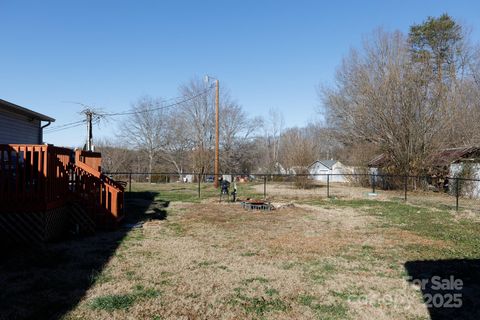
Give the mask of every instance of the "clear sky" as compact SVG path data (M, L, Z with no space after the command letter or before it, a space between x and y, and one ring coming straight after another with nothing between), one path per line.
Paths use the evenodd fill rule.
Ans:
M287 126L303 125L316 118L316 109L319 104L316 89L320 83L331 83L337 66L351 47L358 47L363 37L379 26L391 31L397 29L406 32L412 23L420 23L428 16L437 16L445 12L472 28L472 38L478 43L480 39L480 1L405 0L361 1L263 1L259 0L217 1L120 1L85 0L79 1L47 1L0 0L0 38L2 42L0 53L0 98L54 117L58 126L82 119L78 113L82 107L64 101L77 101L111 111L126 110L139 96L147 94L169 98L178 96L178 86L194 76L212 75L221 80L221 85L229 88L232 95L250 115L266 116L270 107L282 110ZM46 142L69 146L83 145L85 137L85 128L80 127L46 135ZM115 120L94 131L95 136L111 136L117 128Z

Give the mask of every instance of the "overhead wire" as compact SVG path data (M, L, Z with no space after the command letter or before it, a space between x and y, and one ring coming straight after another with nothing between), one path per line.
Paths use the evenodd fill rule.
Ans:
M85 123L87 121L85 120L79 120L81 121L77 121L63 124L64 125L52 127L44 130L44 133L46 133L58 131L69 129L70 127L74 128L73 127L79 126Z
M95 113L99 117L93 122L98 125L100 118L107 117L119 116L137 114L155 111L161 110L174 107L193 100L209 92L214 86L212 85L205 90L195 95L174 103L153 108L143 110L133 111L127 111L112 113ZM54 133L59 131L68 130L82 125L88 121L86 120L81 120L54 127L44 130L44 134ZM163 102L180 99L178 97L177 98L173 98L161 101Z
M44 134L47 134L61 131L70 129L84 125L84 123L87 121L81 121L83 122L79 122L79 123L67 126L63 126L58 128L52 128L51 130L45 131L44 130Z
M144 113L154 111L161 110L169 108L188 102L201 96L209 92L213 87L213 85L211 86L205 90L195 95L188 98L171 104L143 110L133 111L127 111L115 113L100 113L97 115L104 116L115 116L128 115ZM175 98L173 99L168 99L170 100L174 100Z

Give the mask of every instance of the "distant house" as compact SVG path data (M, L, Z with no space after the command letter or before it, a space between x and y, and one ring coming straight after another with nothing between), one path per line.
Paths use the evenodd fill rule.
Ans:
M0 100L0 144L36 144L38 145L43 143L43 129L51 123L55 121L55 119L4 100ZM41 125L43 121L45 124Z
M474 179L480 179L480 147L460 147L458 148L452 148L444 149L432 155L430 160L431 166L428 170L428 175L444 179L448 177L453 178L458 177ZM383 169L391 165L391 162L386 155L381 154L370 161L368 165L370 167L370 171L375 174L383 174ZM463 194L471 197L480 198L480 181L472 181L464 185L468 185L468 190L464 186ZM455 187L451 182L449 185L450 191ZM468 177L464 175L468 173Z
M432 161L432 166L438 170L442 170L448 172L449 176L453 176L457 173L464 167L468 164L470 164L477 167L480 162L480 147L462 147L460 148L454 148L444 149L434 155Z
M444 149L432 155L429 162L431 166L428 170L431 175L435 175L448 176L452 177L459 172L459 168L465 167L465 164L469 163L474 166L480 163L480 147L460 147L458 148L450 148ZM370 167L372 173L378 174L382 174L385 168L392 166L392 162L387 155L381 154L373 158L368 164L369 169Z
M462 148L455 148L445 149L436 154L432 162L439 172L444 172L450 177L456 177L472 179L480 179L480 147L464 147ZM459 185L459 190L461 195L476 199L480 198L480 181L465 181ZM455 189L455 184L451 181L449 184L449 188L452 193Z
M345 175L351 171L350 168L344 165L338 160L317 160L308 167L308 171L312 178L317 181L327 182L327 175L332 175L328 178L330 182L346 182L348 181Z

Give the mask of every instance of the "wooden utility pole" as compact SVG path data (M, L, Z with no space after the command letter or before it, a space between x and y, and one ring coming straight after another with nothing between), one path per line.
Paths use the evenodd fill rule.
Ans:
M216 123L216 127L215 148L215 152L214 171L214 178L215 176L214 184L215 188L218 188L219 184L219 81L217 78L216 83L216 95L215 102L216 118L215 116Z
M86 150L89 151L93 151L93 134L92 129L93 131L92 124L93 112L89 110L87 110L86 112L85 110L87 125L87 133Z

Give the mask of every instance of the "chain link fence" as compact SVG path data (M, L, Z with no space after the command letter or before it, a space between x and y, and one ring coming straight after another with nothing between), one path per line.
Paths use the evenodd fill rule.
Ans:
M229 201L245 199L265 199L272 202L309 201L327 199L369 199L399 201L406 201L412 204L451 210L465 210L480 211L480 180L453 177L445 178L426 176L410 176L365 174L222 174L217 177L213 174L183 173L162 172L158 173L130 172L106 173L114 179L126 183L128 192L144 192L151 191L173 200L184 200L197 201L211 199L221 201ZM213 185L218 180L218 189Z

